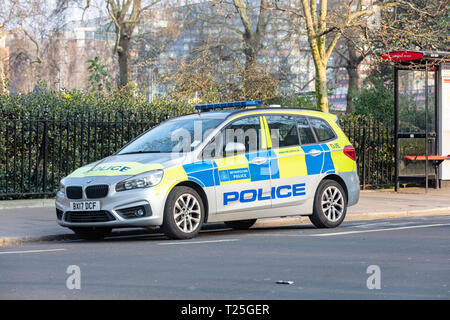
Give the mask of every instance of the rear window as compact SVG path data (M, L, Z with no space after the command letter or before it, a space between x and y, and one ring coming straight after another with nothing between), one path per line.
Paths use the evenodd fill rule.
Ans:
M327 122L321 119L315 118L309 118L310 123L313 128L314 129L319 140L320 141L326 141L335 138L335 134Z

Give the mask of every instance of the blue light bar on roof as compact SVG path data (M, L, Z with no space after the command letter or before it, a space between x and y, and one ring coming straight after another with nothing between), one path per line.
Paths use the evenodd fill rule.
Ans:
M207 104L199 105L195 106L195 109L198 110L202 111L215 109L224 108L242 107L251 106L258 106L262 105L262 101L260 100L250 100L246 101L243 101L229 102L213 104Z

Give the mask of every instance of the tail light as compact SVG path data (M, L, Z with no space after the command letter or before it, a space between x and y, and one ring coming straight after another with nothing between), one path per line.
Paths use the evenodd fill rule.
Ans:
M350 158L351 159L355 161L356 161L356 154L354 146L348 145L346 146L345 146L343 150L344 154Z

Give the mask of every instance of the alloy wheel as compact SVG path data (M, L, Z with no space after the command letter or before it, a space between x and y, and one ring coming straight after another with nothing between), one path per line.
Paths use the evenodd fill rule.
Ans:
M201 212L201 208L199 203L197 199L192 195L187 193L182 195L176 200L173 211L174 220L178 228L185 233L190 233L197 229L200 224Z

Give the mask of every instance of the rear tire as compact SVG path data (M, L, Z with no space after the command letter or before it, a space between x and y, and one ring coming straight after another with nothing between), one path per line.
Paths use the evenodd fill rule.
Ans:
M309 216L310 221L318 228L334 228L340 225L343 221L346 215L347 205L346 195L342 186L334 180L323 180L319 185L315 196L313 210L313 214Z
M254 225L257 219L250 219L248 220L230 221L226 221L225 224L229 227L233 229L240 230L244 230L248 229Z
M170 239L189 239L195 237L201 229L205 215L205 211L202 199L198 193L192 188L184 186L178 186L171 191L166 202L164 212L164 221L161 229Z
M86 240L102 240L102 239L110 234L113 228L88 227L78 227L76 228L71 228L72 231L79 237Z

